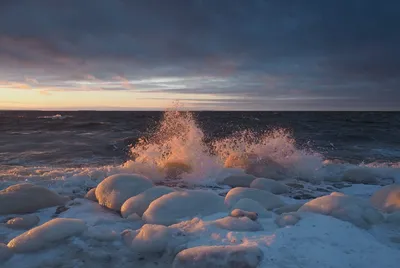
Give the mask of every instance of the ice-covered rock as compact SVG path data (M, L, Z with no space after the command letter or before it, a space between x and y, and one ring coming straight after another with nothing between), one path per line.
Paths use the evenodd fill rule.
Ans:
M388 213L392 213L400 210L400 184L394 184L392 185L388 185L383 187L377 191L373 194L370 200L373 206L378 209L384 212Z
M246 198L254 200L260 203L265 209L269 210L283 206L284 202L277 196L269 192L262 190L250 188L236 187L238 188L231 189L228 193L225 198L225 204L230 207L232 207L241 199Z
M79 235L83 233L87 228L85 222L81 220L77 219L58 218L49 221L22 234L18 236L13 239L8 243L8 247L14 251L18 253L24 253L37 251L45 248L50 247L54 244L60 243L64 241L70 237Z
M96 188L93 188L87 192L85 196L86 199L96 202L98 201L96 197Z
M96 197L99 203L99 204L116 211L120 210L123 203L128 199L133 196L135 196L148 189L152 187L153 185L152 181L145 177L137 174L116 174L108 177L101 182L97 187L95 191Z
M400 226L400 211L399 211L392 213L387 216L385 221L390 224L394 224Z
M297 212L310 212L317 213L334 217L341 220L350 222L357 226L361 228L368 228L372 225L376 224L382 221L383 217L379 211L374 208L366 201L362 199L356 197L345 195L341 193L334 192L329 195L323 196L312 200L304 204Z
M5 244L1 243L0 244L0 267L3 267L2 264L12 257L13 253Z
M113 241L117 239L118 238L118 234L113 230L104 226L92 226L94 227L90 227L85 233L85 236L91 239L97 240L100 241Z
M264 230L261 224L248 218L249 217L233 217L229 216L224 218L214 221L214 225L218 227L219 228L231 231L248 232L252 232Z
M353 183L373 184L377 184L378 182L378 177L376 173L375 173L373 169L364 167L356 167L358 168L353 168L346 170L343 174L342 179L343 181L347 181Z
M233 205L232 210L238 209L246 211L253 212L257 213L260 218L270 218L272 215L272 213L268 211L258 202L254 200L247 198L242 198L244 199L240 199L237 203Z
M298 203L296 204L289 204L282 207L278 208L273 211L274 212L277 214L289 213L290 212L295 212L301 207L305 204L303 203Z
M289 191L289 187L282 183L278 182L274 180L262 178L256 178L250 185L251 188L253 188L268 191L274 194L281 194L286 193Z
M173 192L165 195L153 201L143 215L143 219L146 223L168 225L176 223L181 219L194 217L198 215L205 216L220 212L226 211L227 209L224 204L224 198L212 192L197 190L187 190L189 191Z
M69 198L63 197L52 191L44 187L38 186L32 184L26 183L14 185L0 191L0 215L13 214L20 214L31 213L41 209L50 207L63 205Z
M242 217L246 217L254 221L256 221L258 218L258 214L255 212L251 212L239 209L235 209L231 211L230 216L238 218Z
M257 178L252 175L246 174L234 174L236 175L231 175L223 179L220 183L226 185L233 187L250 187L250 184Z
M300 215L299 215L296 213L290 212L292 213L285 213L280 215L275 219L275 223L280 227L284 227L294 225L301 219Z
M38 216L36 215L21 215L23 216L16 217L11 219L7 221L6 225L8 228L15 229L29 229L33 227L38 224L40 220Z
M245 170L247 174L249 174L253 175L257 177L274 179L275 180L281 180L285 179L287 173L284 167L278 163L271 159L267 158L264 158L260 159L256 160L258 161L253 161L249 164L247 166Z
M263 252L258 247L237 245L239 246L201 246L187 249L180 252L175 258L173 264L173 268L209 268L213 267L218 268L230 268L234 267L241 268L257 268L263 258Z
M157 186L148 189L141 193L137 195L132 197L125 201L121 208L121 213L123 217L127 217L132 214L135 213L140 216L142 216L149 206L151 202L164 195L176 191L169 187L161 186Z
M126 245L136 252L143 253L156 253L163 252L166 250L169 243L172 238L172 231L168 227L161 225L146 224L140 229L135 231L129 230L125 230L122 234L123 239Z

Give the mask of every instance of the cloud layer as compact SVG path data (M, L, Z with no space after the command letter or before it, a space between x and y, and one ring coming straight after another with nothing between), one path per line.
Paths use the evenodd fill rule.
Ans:
M176 93L181 94L213 94L231 98L233 103L242 102L244 106L251 108L251 101L241 101L244 97L264 102L291 100L294 104L306 102L305 108L325 101L334 107L346 102L350 106L367 109L371 106L396 109L400 99L400 2L393 0L381 1L359 0L298 1L292 0L273 1L261 0L169 0L68 0L53 1L49 0L5 0L0 2L0 80L7 81L8 89L14 86L40 87L44 92L62 90L89 91L104 90Z

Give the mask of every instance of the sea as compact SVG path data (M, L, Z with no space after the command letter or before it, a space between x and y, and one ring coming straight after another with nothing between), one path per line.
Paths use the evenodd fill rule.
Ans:
M150 169L161 165L167 161L183 161L190 165L201 167L202 173L196 173L197 177L213 175L205 169L215 170L232 153L255 153L266 156L282 164L293 164L314 170L325 163L334 163L398 168L400 161L400 112L252 112L228 111L220 112L212 111L190 112L169 110L165 112L135 111L117 112L85 111L0 111L0 181L27 180L44 176L49 179L66 176L61 171L81 170L86 168L93 169L107 167L131 166L137 171L137 165L128 165L139 161Z

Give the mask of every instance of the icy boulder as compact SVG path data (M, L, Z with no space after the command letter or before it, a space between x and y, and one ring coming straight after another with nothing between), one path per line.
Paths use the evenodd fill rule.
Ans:
M256 221L258 218L258 214L255 212L251 212L239 209L235 209L231 211L230 216L238 218L245 217L246 217L254 221Z
M12 257L13 253L5 244L1 243L0 244L0 267L2 267L1 264L5 262Z
M270 218L272 215L272 213L267 211L260 203L254 200L247 198L242 198L244 199L240 199L232 208L232 211L236 209L245 210L243 211L253 212L257 213L260 218Z
M350 196L345 195L341 193L334 192L329 195L323 196L312 200L304 204L297 212L311 212L331 216L344 221L350 222L357 226L361 228L368 228L375 224L379 223L383 220L383 216L374 208L366 201L356 197Z
M398 184L394 184L392 185L388 185L383 187L379 190L375 192L372 196L370 200L373 206L378 209L384 212L388 213L392 213L396 211L400 211L400 185Z
M247 166L245 170L247 174L249 174L253 175L257 177L274 179L275 180L281 180L285 179L287 173L284 167L271 159L267 158L262 158L252 162Z
M281 215L280 215L275 219L275 223L280 227L284 227L294 225L302 218L296 213L292 213L294 212L290 213L285 213Z
M33 227L38 224L40 220L38 216L34 215L25 215L11 219L7 221L6 226L11 229L29 229Z
M250 185L251 188L253 188L268 191L274 194L281 194L286 193L289 191L289 187L284 184L281 183L274 180L262 178L256 178Z
M229 216L224 218L214 221L214 225L219 228L231 231L246 232L252 232L264 230L261 224L248 218L249 217L233 217Z
M358 167L356 168L352 168L345 171L342 177L342 181L347 181L352 183L373 184L377 184L378 182L378 177L376 173L370 168Z
M209 268L213 267L218 268L230 268L234 267L241 268L257 268L263 258L263 253L258 247L238 245L240 246L201 246L187 249L180 252L175 258L173 264L173 268Z
M162 186L157 186L148 189L141 193L137 195L132 197L125 201L121 208L121 213L124 218L126 218L130 215L135 213L140 216L142 216L149 206L151 202L164 195L176 191L173 189L168 187Z
M387 216L385 222L386 220L386 223L392 224L400 226L400 211L398 211L393 213L392 213Z
M190 190L188 191L174 192L164 195L152 202L143 215L143 219L146 223L168 225L176 223L181 219L188 218L192 218L198 215L201 216L207 216L219 212L223 212L227 210L224 204L224 198L212 192L197 190Z
M84 221L77 219L58 218L47 222L24 233L18 236L13 239L8 243L8 247L14 251L18 253L24 253L37 251L45 248L50 247L63 242L68 238L74 236L82 234L86 229L86 225Z
M235 175L231 175L223 179L220 183L226 185L233 187L250 187L250 184L257 178L252 175L246 174L237 174Z
M41 209L50 207L63 205L67 202L68 198L63 197L52 191L46 188L27 183L20 184L14 185L0 191L0 215L13 214L20 214L31 213Z
M298 209L304 205L304 203L298 203L296 204L292 204L286 205L282 207L276 209L273 211L277 214L280 214L292 212L296 212Z
M265 209L269 210L283 206L284 202L277 196L269 192L262 190L249 188L237 187L238 188L231 189L228 193L225 198L225 204L230 207L232 207L241 199L246 198L254 200L260 203Z
M96 197L95 191L96 193L96 188L93 188L87 192L85 196L86 199L96 202L98 201Z
M146 224L140 229L135 231L129 230L125 230L122 234L123 239L126 245L136 252L143 253L159 253L164 252L167 248L168 244L172 238L172 234L171 229L165 226L161 225Z
M120 210L123 203L128 199L133 196L135 196L148 189L152 187L153 185L152 181L145 177L140 175L134 174L116 174L118 175L113 175L106 178L98 185L95 191L96 197L99 202L99 204L116 211Z

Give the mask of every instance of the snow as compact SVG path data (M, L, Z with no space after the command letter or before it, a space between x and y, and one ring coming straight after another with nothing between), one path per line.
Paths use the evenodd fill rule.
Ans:
M142 216L149 206L151 202L164 195L176 191L169 187L161 186L157 186L148 189L141 193L137 195L132 197L125 201L121 208L121 212L122 216L126 218L130 215L135 213L139 216Z
M95 192L96 192L96 188L93 188L87 192L85 196L86 199L96 202L98 202L98 200L97 200Z
M230 216L239 218L242 217L246 217L254 221L256 221L258 218L258 214L256 212L252 212L246 211L239 209L235 209L231 211Z
M269 192L263 190L248 188L238 187L229 191L225 198L225 202L227 206L232 207L237 203L240 199L247 198L254 200L260 203L265 209L269 210L283 206L284 202L277 196Z
M244 246L199 246L181 251L176 257L173 264L173 268L208 268L212 267L225 268L237 267L248 268L256 268L263 257L262 251L258 247Z
M275 223L280 227L284 227L297 224L300 220L301 218L299 214L291 212L292 213L285 213L280 215L275 219Z
M181 219L194 217L198 215L205 216L219 212L228 211L224 204L224 199L213 192L200 190L187 190L189 191L174 192L164 195L152 202L143 215L143 219L146 223L168 225L176 223Z
M43 208L51 207L56 206L63 205L68 199L63 197L52 191L44 187L38 186L32 184L26 183L14 185L9 187L4 190L0 191L0 215L15 214L31 213Z
M8 246L2 243L0 243L0 265L4 262L5 262L9 259L10 259L13 254L13 252L7 247Z
M164 252L167 248L168 244L172 238L172 230L165 226L159 225L145 224L139 231L126 230L122 233L123 239L127 246L131 248L133 251L141 253L155 253Z
M54 219L44 224L30 230L20 235L13 239L8 243L8 247L14 251L14 252L23 253L31 252L40 250L44 248L52 246L53 243L59 243L72 236L79 235L85 231L86 227L85 223L81 220L75 219L62 219Z
M246 267L263 267L352 268L357 267L374 268L378 267L397 268L400 258L400 227L397 212L385 215L386 221L369 203L369 196L378 186L371 188L367 185L354 185L345 189L348 194L336 193L312 200L316 214L301 210L296 212L279 215L268 211L257 201L247 198L240 198L232 208L243 206L249 209L242 209L251 212L265 211L269 217L259 217L255 222L247 217L231 217L222 197L209 190L178 190L155 199L145 213L161 221L165 218L169 226L154 224L147 224L135 213L126 218L113 211L85 198L77 198L66 203L61 213L55 214L56 207L45 208L34 213L40 218L41 225L24 233L20 230L7 228L5 224L0 224L0 267L36 268L47 267L140 267L145 268L166 267L239 267L240 262L249 262ZM285 201L288 205L277 209L290 210L304 201L274 196ZM26 216L9 214L0 220L4 223L11 219ZM351 223L360 221L363 228ZM16 240L20 250L12 247ZM272 193L259 190L268 196ZM1 244L11 241L8 247ZM371 228L365 229L364 224Z
M400 210L400 184L394 184L392 185L388 185L375 192L371 198L371 202L374 207L384 212L388 213L392 213Z
M322 214L331 216L341 220L350 222L357 226L361 228L369 228L373 225L383 221L383 216L366 201L362 199L356 197L350 196L340 193L334 192L329 195L323 196L312 200L303 205L297 212L310 212Z
M40 220L40 218L36 215L21 215L23 216L16 217L11 219L7 221L6 225L8 228L15 229L29 229L38 224Z
M228 217L223 218L215 221L214 224L219 228L232 231L244 231L251 232L264 230L261 224L248 218L249 217L239 217L241 218L228 216Z
M274 180L262 178L256 178L250 185L251 188L253 188L268 191L274 194L283 194L289 192L289 187L282 183L278 182Z
M140 175L134 174L118 174L107 177L103 180L97 187L95 191L96 197L100 204L108 208L112 209L116 211L120 211L122 205L125 201L131 197L139 194L144 191L153 186L152 181L145 177Z
M296 212L298 209L304 205L303 201L302 203L293 204L289 204L279 208L278 208L273 211L277 214L280 214L292 212Z
M264 218L268 218L272 217L272 213L267 211L260 203L254 200L247 198L242 198L244 199L240 199L232 208L232 211L236 209L245 210L243 211L253 212L257 213L259 217Z

